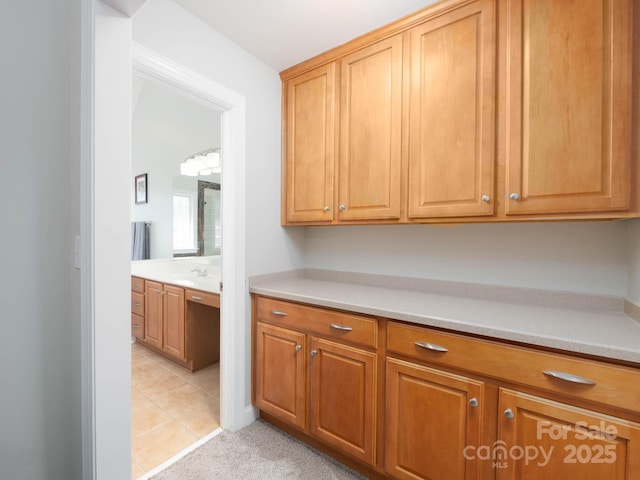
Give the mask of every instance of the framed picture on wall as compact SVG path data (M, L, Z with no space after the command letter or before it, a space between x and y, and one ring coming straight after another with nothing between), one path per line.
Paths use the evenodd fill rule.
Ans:
M147 203L147 173L135 176L135 180L134 184L135 190L135 204L143 204Z

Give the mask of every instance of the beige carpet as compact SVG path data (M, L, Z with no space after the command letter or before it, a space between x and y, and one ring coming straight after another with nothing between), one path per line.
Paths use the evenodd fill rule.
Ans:
M270 480L298 479L329 480L353 480L365 478L352 470L263 421L259 420L248 427L236 433L232 433L224 431L152 478L156 480L210 480L217 479Z

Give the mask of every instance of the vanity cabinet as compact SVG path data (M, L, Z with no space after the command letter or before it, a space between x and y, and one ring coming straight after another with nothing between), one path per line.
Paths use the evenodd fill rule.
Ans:
M131 276L131 334L138 339L144 340L145 334L145 281L143 278Z
M145 307L146 311L145 342L150 345L181 361L185 361L185 296L183 288L172 285L146 280L145 285Z
M377 378L377 323L374 319L310 307L289 302L260 297L255 297L254 302L254 404L264 412L286 422L318 440L368 465L373 465L375 457Z
M637 169L632 167L636 150L638 122L633 116L633 107L637 102L637 66L640 56L632 47L640 19L635 13L637 0L590 0L577 6L567 0L444 0L281 72L283 87L283 224L422 223L626 218L637 216Z

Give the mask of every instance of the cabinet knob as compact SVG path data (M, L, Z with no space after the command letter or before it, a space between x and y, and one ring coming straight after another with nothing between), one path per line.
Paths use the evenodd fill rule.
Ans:
M509 408L503 411L504 415L504 416L509 419L511 419L515 418L515 415L513 411Z
M474 397L469 400L469 405L473 408L475 408L479 406L479 402L478 402L477 398Z
M329 211L330 209L330 207L328 206L324 206L323 209L325 212Z
M311 350L310 355L312 356L316 356L318 352L316 351L318 350Z
M300 345L296 345L295 347L295 351L297 352L301 350L302 348L302 346Z
M486 195L482 195L481 200L486 203L488 203L490 200L490 196Z
M518 193L514 192L510 194L509 197L512 200L518 200L520 199L520 195Z
M339 206L339 210L343 211L344 209L345 211L346 207L344 204L340 204Z

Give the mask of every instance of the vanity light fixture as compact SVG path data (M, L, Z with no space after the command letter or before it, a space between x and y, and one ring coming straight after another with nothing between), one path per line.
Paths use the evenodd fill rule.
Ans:
M213 173L221 173L220 148L210 149L199 152L188 157L180 165L180 174L187 176L210 175Z

